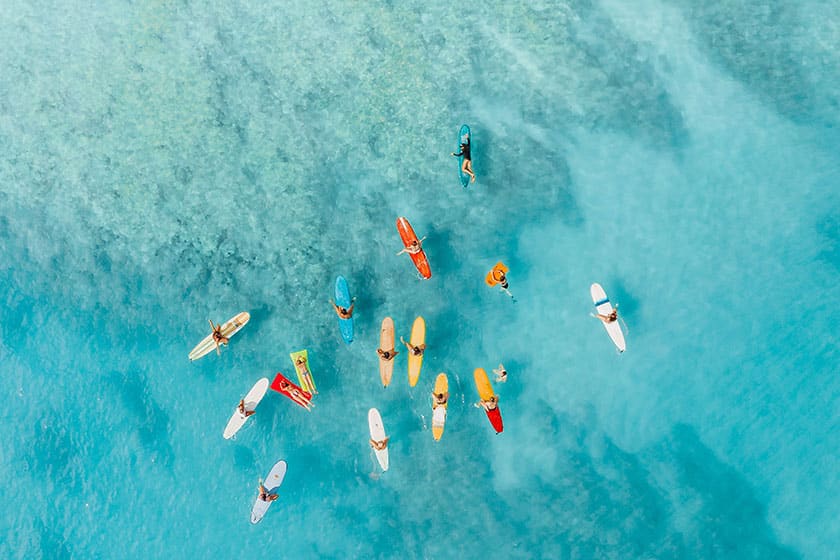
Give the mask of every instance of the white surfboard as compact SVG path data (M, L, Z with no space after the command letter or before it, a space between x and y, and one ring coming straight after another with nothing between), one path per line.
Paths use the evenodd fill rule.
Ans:
M238 332L247 324L250 319L250 314L247 312L241 312L221 326L220 331L224 337L229 338ZM213 338L213 334L211 333L195 346L189 354L189 359L193 361L197 360L216 349L216 345Z
M607 316L613 311L613 307L601 285L597 283L593 283L590 288L591 296L595 305L598 314ZM602 321L610 337L620 352L625 352L626 346L624 336L618 321L607 323Z
M268 493L276 493L276 489L280 487L284 479L287 469L287 463L283 460L279 460L272 468L262 483ZM272 502L261 500L258 495L252 508L251 517L251 523L255 524L260 522L266 513Z
M386 435L381 417L379 411L375 408L371 408L368 415L370 438L375 441L381 441L385 439ZM387 471L389 467L389 455L387 447L382 450L374 449L374 452L379 463L383 471Z
M254 411L259 403L263 398L269 386L269 382L267 378L261 378L251 389L244 398L244 406L246 411ZM237 402L234 412L227 425L223 433L224 439L230 439L243 427L248 418L239 411Z
M433 408L432 422L432 426L433 432L437 429L439 429L441 434L442 434L445 424L447 412L447 407L442 405Z

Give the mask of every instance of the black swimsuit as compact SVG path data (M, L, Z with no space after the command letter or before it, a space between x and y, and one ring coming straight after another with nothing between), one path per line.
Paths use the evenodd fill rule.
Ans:
M461 144L461 152L455 154L455 156L459 156L458 157L462 156L467 160L471 160L470 145L469 143L465 144Z

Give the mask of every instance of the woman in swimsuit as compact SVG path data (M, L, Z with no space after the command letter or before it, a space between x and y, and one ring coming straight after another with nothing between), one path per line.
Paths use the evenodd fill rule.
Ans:
M246 410L245 407L244 399L241 399L238 405L238 410L240 414L243 418L246 418L254 414L255 414L255 410Z
M277 493L269 493L262 483L262 479L259 482L259 500L266 502L271 502L275 500L279 497Z
M422 250L422 241L426 239L426 236L425 236L419 240L413 240L409 246L403 247L405 248L396 254L400 255L404 253L407 253L411 255L420 253Z
M394 358L399 352L392 348L391 350L384 351L378 347L377 352L381 359L388 361L393 360Z
M467 136L467 143L460 143L460 153L451 153L452 156L457 157L464 157L461 169L463 173L468 174L471 178L471 182L474 183L476 179L475 174L473 173L471 161L470 144L469 136Z
M400 340L408 349L414 356L422 356L424 353L426 347L425 343L418 346L414 346L404 340L404 339L401 335Z
M618 309L614 308L609 315L605 315L598 313L593 316L597 318L603 322L608 324L617 321L617 310Z
M355 296L351 301L351 306L348 308L341 307L337 305L331 301L331 305L332 304L337 315L342 319L350 319L353 315Z
M478 407L484 408L487 412L493 410L497 408L498 398L494 395L488 401L483 401L483 400L476 404L477 408Z
M388 440L389 442L389 437L385 437L385 440L377 441L370 438L369 442L372 448L376 450L383 450L387 448Z

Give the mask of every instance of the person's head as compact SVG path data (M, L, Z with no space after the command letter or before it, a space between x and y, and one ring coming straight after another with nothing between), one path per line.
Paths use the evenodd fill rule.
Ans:
M281 388L283 388L285 389L289 387L289 383L284 380L281 380L280 383Z

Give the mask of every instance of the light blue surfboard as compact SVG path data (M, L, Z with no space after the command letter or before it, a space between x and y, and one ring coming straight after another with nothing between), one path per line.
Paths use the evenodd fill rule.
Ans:
M335 304L348 310L352 304L352 300L346 279L342 276L338 276L336 280L335 289ZM340 333L347 344L352 343L354 335L353 319L344 319L338 318Z
M461 152L461 144L470 144L470 148L472 148L471 143L471 138L470 129L468 125L465 124L460 128L458 142L458 149L456 153ZM463 167L464 156L460 156L458 159L458 166L460 181L464 188L468 187L470 180L470 176L464 173L462 169Z

